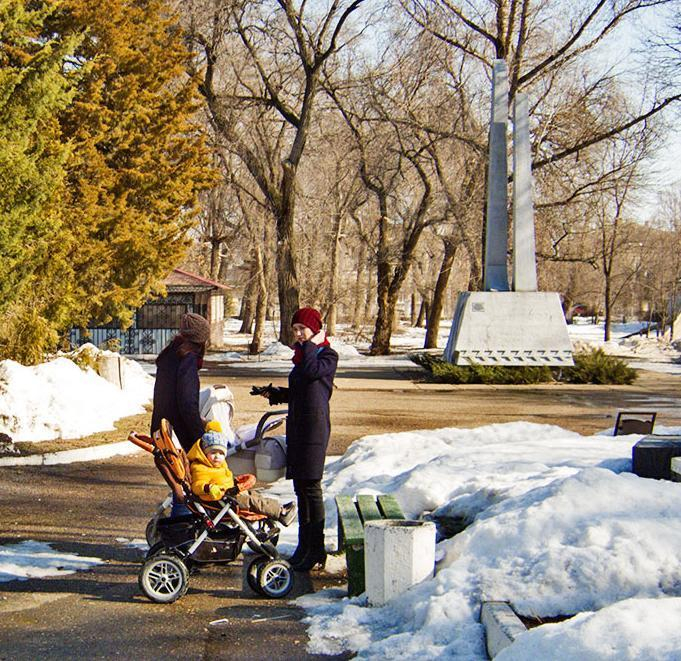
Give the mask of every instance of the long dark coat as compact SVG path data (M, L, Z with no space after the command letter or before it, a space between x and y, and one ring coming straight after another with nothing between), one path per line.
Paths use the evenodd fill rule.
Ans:
M157 367L154 391L151 433L160 428L161 419L165 418L170 422L183 449L188 452L196 441L204 433L204 426L200 416L199 401L199 393L200 383L198 375L200 356L192 350L182 357L177 353L182 342L177 339L160 353L156 361Z
M332 395L333 381L337 366L338 354L328 346L319 347L308 340L302 344L303 357L301 362L294 366L289 375L288 388L279 388L270 399L271 404L288 403L288 413L286 427L287 449L287 479L318 480L322 478L326 452L330 435L330 422L329 401Z

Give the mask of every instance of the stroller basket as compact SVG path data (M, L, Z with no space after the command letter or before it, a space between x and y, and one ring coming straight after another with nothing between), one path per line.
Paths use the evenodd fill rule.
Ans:
M194 541L196 536L195 532L196 528L193 515L188 515L179 517L159 519L157 523L157 530L162 542L169 547L176 546L190 541Z

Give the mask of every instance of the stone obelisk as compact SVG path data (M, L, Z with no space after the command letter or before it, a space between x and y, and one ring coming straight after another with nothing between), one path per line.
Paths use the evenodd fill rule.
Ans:
M537 291L535 236L532 190L531 151L529 124L528 97L524 94L518 93L515 100L513 126L513 142L514 146L513 157L514 186L513 193L513 276L512 280L513 292L532 292Z
M517 366L522 365L573 365L571 347L559 295L554 292L539 292L537 286L536 261L532 190L531 151L527 96L518 93L514 106L513 159L513 192L512 291L509 291L507 247L508 243L508 178L507 155L508 93L507 69L504 61L498 60L493 64L492 105L489 139L489 160L487 186L487 212L485 222L484 291L461 293L458 298L449 339L444 355L445 359L458 365L477 364Z
M504 60L499 60L494 63L492 90L491 116L489 134L489 156L487 178L487 205L484 268L484 291L508 291L507 252L508 233L507 164L508 84L508 76Z

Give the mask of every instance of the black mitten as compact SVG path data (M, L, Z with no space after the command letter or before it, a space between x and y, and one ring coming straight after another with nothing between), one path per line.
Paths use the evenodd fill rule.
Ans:
M264 396L268 399L273 389L272 382L266 386L252 386L250 391L250 395L255 396Z

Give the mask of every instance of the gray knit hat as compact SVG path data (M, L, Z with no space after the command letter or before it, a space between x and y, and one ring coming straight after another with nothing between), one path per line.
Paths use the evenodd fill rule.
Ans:
M202 316L198 314L189 312L185 314L181 319L180 328L180 334L187 340L200 344L207 342L210 336L210 326L207 320Z
M201 447L204 452L205 453L214 448L220 448L226 455L227 451L227 439L224 433L213 431L208 431L203 434L201 441Z

